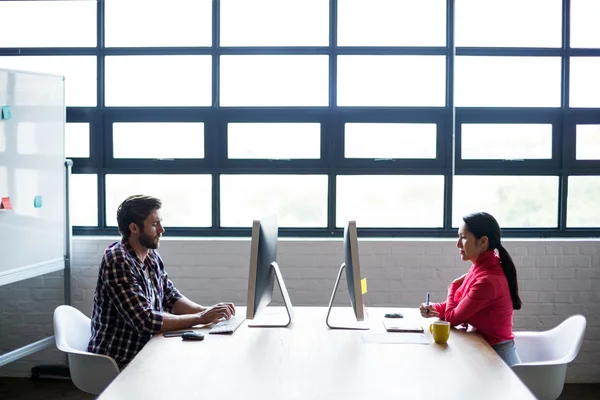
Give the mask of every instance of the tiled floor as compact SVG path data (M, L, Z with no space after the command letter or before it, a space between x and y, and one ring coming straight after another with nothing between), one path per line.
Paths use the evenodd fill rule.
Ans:
M74 400L93 400L95 396L84 393L75 388L69 380L47 379L41 379L37 381L33 381L30 379L4 378L0 378L0 399L5 400L49 400L53 399ZM596 400L600 399L600 384L576 384L571 385L566 385L562 395L560 396L559 400Z

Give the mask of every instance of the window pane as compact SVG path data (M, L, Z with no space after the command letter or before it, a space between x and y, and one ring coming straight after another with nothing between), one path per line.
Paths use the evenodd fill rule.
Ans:
M2 56L0 59L0 67L8 69L17 69L42 73L61 75L65 77L65 98L66 106L77 106L96 107L96 88L97 84L96 63L96 56Z
M328 180L326 175L221 175L221 227L251 227L253 219L259 219L272 214L277 214L279 227L325 227L327 223Z
M455 176L453 191L453 226L458 227L462 222L462 217L473 212L484 211L493 215L497 220L501 228L528 228L557 227L558 203L558 185L559 181L557 176L488 176Z
M329 46L329 0L305 0L301 1L291 0L221 0L220 7L220 46Z
M90 123L67 123L65 126L65 149L66 157L79 158L89 158L90 154Z
M204 123L178 123L113 123L113 158L148 159L179 159L204 158Z
M71 174L70 201L70 214L72 226L98 226L98 201L97 178L97 174Z
M96 47L96 1L0 1L0 48L5 47Z
M576 159L581 160L600 160L600 125L577 125L576 130Z
M348 176L337 176L336 219L336 227L342 227L346 219L355 219L360 227L443 227L444 176L408 175L401 176L383 175L360 176L350 175Z
M210 227L212 223L211 209L212 205L212 182L211 175L172 175L168 174L152 175L120 175L106 175L106 213L108 226L117 226L116 213L118 206L129 196L136 194L144 194L158 197L162 202L161 215L163 219L163 227Z
M220 86L220 106L328 106L328 57L323 55L226 55L221 57Z
M385 158L395 159L408 158L436 159L436 124L416 123L345 123L345 158L368 158L372 159Z
M552 124L461 124L461 159L498 159L502 160L529 159L552 159Z
M455 106L476 107L559 107L561 103L561 61L559 57L514 57L460 56L456 58L455 73Z
M106 106L208 106L212 105L211 64L211 56L203 56L184 55L168 56L106 56Z
M105 42L107 47L131 47L212 46L212 30L211 26L212 16L211 0L172 0L168 2L157 0L106 0L105 5L105 21L106 33Z
M338 0L338 46L446 46L446 0L417 1L411 0L371 0L367 1L345 0Z
M457 46L474 47L562 47L562 0L456 0L455 15L455 34ZM534 28L531 22L535 22Z
M571 57L570 62L570 107L595 108L600 108L600 73L600 57Z
M600 15L600 2L597 0L571 0L571 25L570 46L573 48L600 48L600 24L598 24L598 18Z
M228 140L228 159L320 159L320 123L229 123L227 128Z
M416 56L378 55L374 56L360 55L343 55L338 57L338 87L337 102L339 106L445 106L446 80L446 60L444 56Z
M567 227L600 227L600 209L598 205L600 202L600 176L569 176L568 187L567 212Z

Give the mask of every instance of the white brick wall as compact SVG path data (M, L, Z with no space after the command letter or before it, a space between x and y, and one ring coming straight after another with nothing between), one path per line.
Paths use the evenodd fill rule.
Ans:
M568 371L568 382L600 382L600 241L588 240L505 240L506 247L511 253L518 268L523 309L515 313L515 330L539 330L554 327L570 315L579 312L588 318L588 327L581 352ZM432 301L444 300L449 281L467 271L470 265L461 261L452 240L360 240L360 257L363 276L368 277L368 292L365 298L366 306L385 306L414 307L424 300L424 292L431 291ZM168 273L178 288L193 300L203 304L211 304L220 301L233 301L241 305L245 304L248 261L250 245L247 239L205 240L164 238L159 250L166 263ZM0 352L5 352L52 334L52 310L62 302L62 273L55 273L6 286L0 287ZM294 240L280 239L278 260L294 305L327 306L342 257L342 240ZM99 262L103 249L111 242L112 238L75 238L74 245L72 293L73 305L90 315ZM57 350L46 350L0 368L0 376L28 376L32 367L39 364L62 363L65 359ZM336 303L344 306L348 300L345 290L338 295ZM278 304L282 298L278 295L274 298Z

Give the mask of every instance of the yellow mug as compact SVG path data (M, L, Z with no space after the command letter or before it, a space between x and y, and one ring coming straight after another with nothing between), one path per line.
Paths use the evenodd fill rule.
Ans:
M430 325L429 329L433 336L434 341L439 344L444 344L448 341L450 333L450 323L446 321L440 321L437 321Z

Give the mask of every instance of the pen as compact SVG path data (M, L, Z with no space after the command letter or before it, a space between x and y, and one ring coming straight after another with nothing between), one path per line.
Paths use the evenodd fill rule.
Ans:
M427 292L426 297L426 306L429 306L430 302L430 294L431 293ZM429 313L430 310L428 309L426 309L425 313Z

